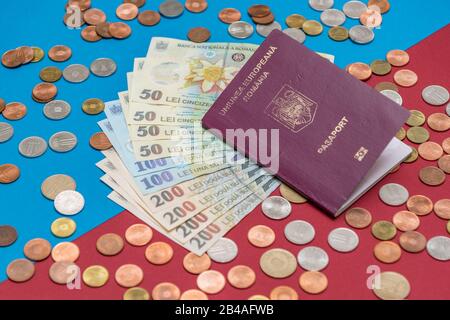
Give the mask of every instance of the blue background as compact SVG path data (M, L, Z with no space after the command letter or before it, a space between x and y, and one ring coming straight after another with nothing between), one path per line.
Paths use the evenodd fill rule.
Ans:
M164 36L185 39L189 28L203 26L212 30L211 42L246 42L259 43L264 39L255 33L251 38L243 40L234 39L227 34L227 26L218 20L217 15L222 8L233 7L240 9L244 20L251 22L245 10L256 2L270 5L278 21L286 28L284 21L289 14L298 13L310 19L319 20L320 13L311 9L305 0L287 0L255 1L209 0L209 7L204 13L194 14L186 11L177 19L162 18L158 26L148 27L140 25L137 20L127 22L134 29L131 37L125 40L102 40L96 43L87 43L80 38L80 30L70 30L62 23L65 1L3 1L0 23L0 53L23 45L42 47L47 52L53 45L64 44L72 47L73 55L68 62L56 63L46 58L37 64L29 64L13 70L0 67L0 96L8 102L17 101L24 103L28 108L28 115L20 121L6 121L0 115L0 121L10 122L15 128L14 138L0 145L0 163L13 163L21 168L21 179L10 185L0 185L0 225L9 224L17 228L19 235L18 241L8 248L0 248L0 281L6 278L4 270L11 260L22 256L23 246L29 240L36 237L46 238L54 244L63 241L52 236L50 229L51 222L61 216L54 210L53 203L42 196L40 190L41 182L51 174L62 173L72 176L77 181L78 189L86 198L86 208L74 218L78 226L77 232L71 239L76 238L123 210L105 197L110 191L99 179L102 173L94 164L102 158L102 154L90 148L88 142L91 135L99 129L96 123L105 116L88 116L81 111L81 104L86 98L97 97L105 101L117 99L117 91L126 90L126 72L132 70L133 58L145 56L150 38L154 36ZM375 40L368 45L357 45L348 40L338 44L327 37L328 27L318 37L308 37L304 44L314 50L336 55L336 64L343 67L352 62L361 61L368 63L374 59L385 57L386 52L395 48L406 49L445 25L449 22L450 1L432 0L391 0L391 10L383 16L383 23L380 29L375 30ZM59 91L57 98L68 101L72 106L72 114L62 121L50 121L42 113L42 105L31 100L32 87L40 82L39 71L45 66L56 65L62 69L69 64L81 63L87 66L98 57L110 57L118 63L118 71L110 78L98 78L93 75L85 82L80 84L71 84L62 79L56 83ZM76 149L66 154L61 154L48 150L41 158L27 159L18 154L18 143L27 136L37 135L47 139L53 134L62 130L71 131L77 135L79 143ZM115 8L123 1L117 0L92 0L92 6L103 10L111 22L120 20L115 16ZM150 0L139 10L156 9L162 1ZM334 8L341 9L346 0L335 0ZM351 27L359 22L348 18L344 26Z

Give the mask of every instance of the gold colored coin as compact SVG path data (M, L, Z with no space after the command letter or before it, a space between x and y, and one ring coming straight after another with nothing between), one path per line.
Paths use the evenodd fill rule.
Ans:
M322 33L323 32L323 28L322 24L317 21L313 20L308 20L304 22L302 27L304 32L308 35L312 36L316 36Z
M420 168L419 175L419 179L425 184L431 186L436 186L440 185L444 183L446 179L446 176L444 171L437 167L432 166L428 166L421 169Z
M412 127L407 130L407 136L408 140L414 143L420 144L429 140L430 136L428 130L422 127Z
M426 119L425 115L420 111L418 110L410 110L410 115L406 122L409 126L414 127L420 126L424 124Z
M50 82L52 83L58 81L62 76L62 72L59 68L51 66L47 67L46 67L41 70L39 75L40 79L46 82Z
M44 58L45 54L45 53L41 48L37 47L32 47L34 55L33 59L30 61L33 63L41 61Z
M407 163L411 163L417 160L418 156L418 152L416 148L412 147L411 146L412 151L410 155L402 162Z
M63 191L70 190L74 191L76 188L76 183L72 177L65 175L61 174L58 174L47 177L44 181L41 186L41 191L44 196L50 200L54 200L59 193Z
M104 102L101 100L97 98L92 98L84 101L82 105L82 110L87 114L91 115L95 115L99 114L104 111L105 106Z
M58 218L52 223L51 227L51 231L54 236L61 238L66 238L72 236L75 232L77 227L75 221L69 218Z
M379 221L378 221L372 225L372 235L376 238L380 240L389 240L395 237L397 230L394 224L388 221L381 220Z
M397 92L399 91L398 86L395 84L391 82L388 82L384 81L386 82L381 82L376 85L375 88L378 92L385 90L391 90Z
M379 287L373 288L373 291L376 296L383 300L400 300L404 299L409 295L410 291L410 285L407 279L402 275L396 272L382 272L379 276Z
M332 40L337 41L343 41L348 39L349 37L349 32L347 28L340 26L335 26L331 28L330 28L328 32L328 35Z
M266 296L258 294L254 295L253 295L248 298L248 300L268 300L270 299Z
M276 278L285 278L293 274L297 267L297 261L294 255L288 251L284 249L280 249L272 249L267 251L261 256L260 261L260 266L263 272L271 277Z
M104 267L99 265L93 265L84 270L82 277L84 283L88 286L93 288L97 288L101 287L105 285L109 278L109 274L108 270Z
M447 231L450 235L450 219L447 224Z
M285 21L287 26L290 28L296 28L300 29L302 28L304 23L306 20L307 19L303 16L299 14L292 14L288 16Z
M131 288L126 291L123 296L123 300L150 300L150 295L148 291L146 289L138 287L133 287L135 288Z
M397 132L395 136L396 136L397 139L401 140L405 139L406 135L406 131L402 126L398 132Z
M374 60L371 64L370 66L373 73L377 75L383 76L384 75L389 74L392 68L391 64L388 61L379 59L380 60Z
M303 203L307 202L307 199L306 199L295 191L286 185L284 184L283 183L280 187L280 192L282 197L286 199L290 202L295 203Z

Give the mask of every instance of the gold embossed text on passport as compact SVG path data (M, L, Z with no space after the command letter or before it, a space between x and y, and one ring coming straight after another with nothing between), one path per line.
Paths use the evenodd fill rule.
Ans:
M335 139L337 138L338 134L344 130L349 121L345 116L343 116L337 125L333 129L329 134L327 138L323 141L322 145L317 149L317 153L321 154L327 151L328 148L332 146Z

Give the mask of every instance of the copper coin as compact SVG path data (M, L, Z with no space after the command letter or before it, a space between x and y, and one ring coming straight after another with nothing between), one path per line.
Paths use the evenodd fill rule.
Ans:
M345 219L348 225L352 227L360 229L368 227L371 224L372 220L372 215L367 209L355 207L348 210L345 215Z
M159 13L155 11L151 10L147 10L142 12L138 15L138 20L142 25L149 26L153 26L159 23L161 19L161 17Z
M24 253L27 258L33 261L40 261L44 260L50 255L51 251L51 245L47 240L39 238L37 238L29 241L25 244L24 249Z
M9 246L14 243L17 240L18 236L17 231L14 227L7 225L0 226L0 247L5 247Z
M427 119L427 123L429 127L435 131L442 132L446 131L450 129L450 117L447 115L443 113L434 113L430 115L429 115Z
M183 265L186 271L187 271L193 274L199 274L209 269L211 265L211 260L207 254L206 253L200 256L198 256L191 252L184 257L183 261Z
M139 8L145 5L146 1L147 0L125 0L122 2L127 3L131 3L135 5Z
M187 36L188 36L188 39L193 42L200 43L208 41L211 36L211 35L210 31L206 28L202 27L196 27L191 29L190 29Z
M79 7L81 11L85 11L91 7L91 0L69 0L67 4L69 6L75 6Z
M408 231L401 234L399 240L400 245L405 251L413 253L416 253L424 250L426 246L427 241L424 235L419 232L415 231Z
M96 245L97 250L103 255L108 256L114 256L118 254L123 250L124 246L124 242L122 238L118 235L113 233L107 233L109 234L105 234L98 238Z
M391 90L396 92L400 91L399 90L398 86L391 82L379 82L375 87L376 90L380 92L380 91L387 90Z
M299 279L299 284L302 289L306 292L312 294L318 294L324 291L325 291L328 286L328 280L326 276L326 275L321 272L315 271L309 271L302 273Z
M115 279L118 284L123 287L128 288L135 287L139 285L143 281L144 275L143 270L139 266L132 264L125 264L118 268L115 274Z
M148 261L153 264L160 265L168 263L172 258L173 256L173 251L172 247L168 244L164 242L154 242L148 246L145 252L145 256Z
M421 216L429 214L433 209L433 203L430 198L427 197L423 195L414 195L409 198L406 204L409 211L413 212L414 213L419 216Z
M450 155L443 155L438 161L438 167L445 172L445 173L450 174Z
M225 277L219 271L213 270L207 270L198 275L197 280L197 285L199 289L208 294L216 294L223 290L225 286L226 282Z
M148 226L144 224L135 224L131 226L126 230L125 237L128 243L134 246L143 246L148 244L151 240L153 236L153 232L152 229Z
M238 10L234 8L224 8L226 9L222 9L219 13L219 20L225 23L230 24L241 20L241 12Z
M263 17L252 17L253 22L256 24L267 25L273 23L275 19L274 15L271 13L269 13L269 14Z
M72 282L78 278L80 272L79 268L75 263L66 261L57 262L53 263L49 270L49 275L51 280L57 284L66 285Z
M20 50L22 55L24 56L24 60L22 63L22 64L26 64L31 62L34 58L34 51L31 47L27 46L23 46L18 48L15 50Z
M418 80L418 77L416 73L412 71L407 69L402 69L404 70L398 70L394 75L394 79L395 83L403 87L410 87L416 84Z
M6 272L8 277L11 281L18 282L18 283L25 282L29 280L33 277L35 272L35 268L34 264L30 261L26 259L17 259L8 264Z
M436 186L440 185L445 182L446 177L444 171L439 168L432 166L428 166L421 169L420 169L419 173L419 177L422 182L428 185L432 186Z
M374 5L378 7L380 9L380 13L383 14L390 10L390 4L388 0L369 0L368 3L368 5L369 7Z
M138 8L135 4L131 3L123 3L117 7L116 12L117 17L123 20L132 20L136 18L138 14Z
M27 113L27 108L24 104L17 102L13 102L6 104L5 108L2 113L3 117L8 120L19 120L23 118Z
M191 289L186 291L181 294L180 300L208 300L208 296L203 292L199 290L195 289Z
M268 5L263 5L259 4L257 5L253 5L248 9L248 13L251 17L255 17L260 18L264 17L270 14L271 12L270 7L266 6Z
M234 287L240 289L245 289L250 287L255 283L256 279L256 275L254 271L249 267L244 265L238 265L233 267L228 271L227 276L228 282Z
M111 148L113 146L112 145L105 133L101 132L98 132L91 136L90 141L90 143L91 147L97 150L106 150Z
M70 262L74 262L78 259L80 254L80 250L78 246L74 243L70 242L62 242L58 244L52 249L52 250L51 254L52 258L55 262L66 261Z
M7 184L11 183L15 181L19 178L20 174L20 170L16 165L10 164L2 164L4 165L0 165L0 183L3 184Z
M247 236L250 243L255 246L258 247L262 248L270 246L275 240L275 233L270 227L263 225L256 225L249 230Z
M199 13L204 11L207 9L208 5L207 1L205 0L186 0L185 5L186 9L191 12L195 13Z
M95 30L98 35L105 39L113 38L109 30L110 24L109 22L101 22L97 24Z
M0 113L2 113L5 108L6 104L6 102L4 101L5 100L0 98Z
M131 28L126 24L121 22L114 22L116 23L111 23L109 27L109 31L114 38L119 39L124 39L130 36L131 32Z
M434 206L434 211L438 217L442 218L443 219L450 220L450 199L441 199L436 202Z
M15 49L14 50L10 50L6 52L2 55L2 64L6 67L10 68L14 68L19 66L22 65L25 60L25 58L23 52L19 50Z
M410 58L408 53L405 51L397 49L388 52L386 58L389 63L394 66L400 67L405 65L409 62Z
M365 26L371 28L375 28L380 26L382 22L383 19L380 13L376 10L372 9L367 10L361 14L360 19L360 23Z
M450 154L450 137L449 137L445 139L444 139L442 143L443 150L448 154Z
M33 98L38 102L46 103L54 99L58 92L57 87L52 83L48 83L44 82L38 84L33 88L32 93Z
M397 228L398 229L402 231L412 231L418 228L420 224L420 220L416 214L412 212L404 210L397 212L393 217L393 222L394 224Z
M81 31L81 36L83 39L84 40L90 42L96 42L102 39L101 38L97 33L96 30L96 26L88 26Z
M105 22L106 20L106 14L101 10L96 8L92 8L85 11L83 16L86 23L90 25L94 25L95 26L102 22Z
M78 12L78 10L73 7L68 7L67 6L66 13L63 18L63 21L65 25L69 28L76 29L81 28L85 23L83 16L83 14Z
M175 284L167 282L157 284L153 289L152 292L152 299L155 300L179 300L180 298L181 292L180 290Z
M374 248L374 254L376 258L380 261L384 263L393 263L399 260L401 256L401 249L399 245L391 241L380 241Z
M64 45L56 45L49 50L48 55L51 60L58 62L63 62L69 60L72 55L72 50L68 47Z
M347 71L348 69L348 74L349 73L356 78L363 81L367 80L371 77L372 73L370 66L364 63L358 62L349 65Z
M278 286L271 290L270 295L270 299L273 300L298 300L298 295L296 291L292 288L288 286L280 285L282 286Z
M443 150L441 146L437 143L429 141L421 144L418 148L418 152L421 157L426 160L433 161L434 161L440 158L443 154Z

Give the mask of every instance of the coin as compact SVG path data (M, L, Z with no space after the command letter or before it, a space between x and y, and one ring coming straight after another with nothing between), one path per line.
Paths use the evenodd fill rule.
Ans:
M287 200L282 197L278 196L270 196L263 201L262 206L262 211L268 218L276 220L280 220L285 218L290 215L292 209L291 205Z
M428 141L430 136L428 130L422 127L412 127L407 130L407 136L408 140L414 143L420 144L425 142Z
M381 272L379 275L379 287L374 287L373 291L376 296L383 300L403 300L409 295L410 291L410 285L407 279L402 275L396 272Z
M398 92L398 86L391 82L379 82L375 87L376 90L380 92L380 91L387 90L391 90L397 92Z
M139 8L145 5L146 1L147 0L125 0L122 2L127 3L131 3L135 5Z
M95 26L102 22L106 22L106 15L102 10L95 8L90 8L84 12L83 17L84 20L87 24Z
M71 242L61 242L56 245L52 250L51 254L52 258L55 262L66 261L70 262L74 262L79 258L80 252L79 247L75 244Z
M50 59L56 62L63 62L69 60L72 55L72 51L68 46L62 45L57 45L53 47L48 51L48 55Z
M328 285L328 280L325 274L322 273L317 271L305 271L307 272L302 273L299 279L299 284L302 289L306 292L312 294L317 294L321 293L327 289Z
M104 267L100 265L93 265L86 268L83 272L82 277L83 281L88 287L97 288L101 287L105 285L109 279L109 274L108 270Z
M24 104L17 102L13 102L6 104L5 108L2 113L3 117L8 120L19 120L23 118L27 113L27 108Z
M331 39L335 41L343 41L348 39L349 37L349 32L347 28L340 26L336 26L329 29L328 34Z
M229 270L227 274L227 278L229 283L234 287L240 289L246 289L250 287L255 283L256 279L256 275L254 271L250 267L243 265L236 265Z
M446 177L444 171L439 168L431 166L428 166L421 169L420 168L419 175L419 179L424 183L427 185L432 186L437 186L443 184L446 179Z
M129 289L124 293L123 300L135 300L140 301L150 300L150 295L148 291L146 289L138 287L134 287L136 288L131 288Z
M304 203L308 201L302 196L292 189L286 185L285 184L281 184L280 189L281 196L289 201L289 202L294 203Z
M112 36L109 30L110 24L109 22L100 22L95 26L95 30L98 35L103 38L108 39L112 38Z
M193 274L199 274L209 269L211 265L211 261L210 257L206 254L199 256L191 252L184 257L183 261L183 265L186 271L187 271Z
M0 247L5 247L9 246L15 242L17 240L18 236L17 231L13 226L7 225L0 225Z
M393 66L400 67L405 65L408 64L408 63L410 59L409 54L405 51L398 49L394 49L396 50L392 50L387 53L386 60Z
M200 43L208 41L211 36L211 35L210 31L206 28L202 27L197 27L190 29L187 35L188 39L193 42Z
M383 90L379 92L391 100L395 102L400 105L402 105L403 101L402 97L401 96L398 92L391 90Z
M114 23L110 23L109 27L109 31L113 38L118 39L123 39L127 38L131 35L132 31L130 27L126 24L122 22L116 22Z
M116 72L117 68L115 61L109 58L98 58L91 63L90 68L91 72L95 75L101 77L106 77L110 76Z
M296 291L292 288L288 286L283 285L275 287L271 290L270 295L270 300L298 300L298 295Z
M235 38L241 39L245 39L249 37L253 34L254 30L253 26L247 22L243 21L238 21L231 23L228 28L228 31L231 36Z
M406 69L401 69L403 70L398 70L394 75L394 81L399 85L403 87L410 87L416 84L418 80L418 77L416 73L410 70Z
M54 200L54 204L56 211L63 215L75 215L82 211L84 207L85 203L84 198L82 194L76 191L72 190L65 190L59 193L58 193Z
M400 245L404 250L408 252L415 253L422 251L425 249L427 240L426 239L424 235L416 231L408 231L401 234L399 240Z
M0 113L2 113L5 108L6 104L4 100L5 99L0 98Z
M412 212L404 210L397 212L393 217L393 222L394 224L397 228L398 229L402 231L412 231L418 228L420 224L420 221L416 214Z
M67 6L74 6L78 7L81 11L85 11L91 7L91 0L68 0Z
M15 181L19 178L20 174L20 170L16 165L10 164L2 164L4 165L0 165L0 183L3 184L7 184L11 183Z
M270 12L267 16L261 17L252 17L252 21L256 24L267 25L273 23L275 19L275 16L271 13Z
M400 246L393 242L389 241L380 241L374 248L374 254L376 258L380 261L384 263L393 263L399 260L401 256L401 250Z
M448 131L450 128L450 117L447 115L443 113L434 113L428 116L427 123L428 125L432 130L440 132Z
M334 0L309 0L309 4L314 10L321 11L331 8L334 4Z
M385 60L378 59L373 61L370 66L372 71L374 74L382 76L387 74L390 73L390 72L392 68L390 64Z
M107 256L113 256L117 255L123 250L124 246L124 242L122 238L118 235L114 233L107 233L98 238L96 245L97 251L101 253L102 255Z
M104 111L105 106L104 102L100 99L96 98L92 98L85 100L82 105L82 109L84 113L91 115L97 115Z
M308 20L304 22L302 28L304 32L308 35L312 36L316 36L322 33L323 29L323 27L321 23L315 20Z
M51 251L51 245L47 240L39 238L35 238L27 242L24 247L24 253L27 258L33 261L40 261L44 260L50 255Z
M303 24L306 20L307 19L303 16L299 14L292 14L288 16L285 21L286 25L290 28L298 28L298 29L302 28Z
M88 78L90 73L88 68L83 65L79 64L74 64L67 66L63 71L63 76L66 81L73 83L80 83L84 81Z
M428 254L432 257L437 260L443 261L447 261L450 260L450 239L449 237L441 236L436 236L428 240L426 247Z
M216 294L223 290L225 286L226 282L225 277L219 271L213 270L207 270L198 275L197 280L197 285L199 289L208 294Z
M159 23L161 19L161 17L159 13L155 11L151 10L147 10L142 12L138 15L138 22L145 26L153 26Z
M288 251L284 249L277 248L266 251L260 258L260 266L263 272L269 276L275 278L284 278L288 277L294 273L297 267L297 263L294 255Z
M271 12L270 7L266 5L258 4L257 5L253 5L248 8L248 13L251 17L255 17L260 18L264 17L270 14Z
M268 300L270 299L266 296L257 294L258 295L252 295L252 296L247 299L249 300Z
M352 27L351 27L349 31L349 36L352 41L358 44L366 44L371 42L374 38L374 32L368 27L360 25L356 25Z
M144 224L135 224L128 227L128 228L125 233L125 239L126 239L128 243L134 246L143 246L148 244L151 240L153 236L153 232L151 228L148 226Z
M369 7L372 6L377 6L382 14L386 13L390 8L390 4L388 0L369 0L368 3Z
M137 16L139 11L137 6L135 4L131 3L122 3L117 7L116 12L117 17L120 19L129 21L135 19Z
M310 271L319 271L325 268L329 264L329 259L328 255L322 248L314 246L310 246L304 248L300 250L297 256L297 260L300 266L304 269Z
M366 12L367 8L368 9L366 4L360 1L349 1L345 3L343 7L343 11L347 17L354 19L359 19L362 13Z
M372 220L372 215L367 209L355 207L348 210L345 215L345 219L348 225L352 227L360 229L365 228L371 224Z
M87 26L81 31L81 35L82 39L88 42L96 42L102 39L101 36L98 35L96 31L96 26Z
M186 0L185 5L186 9L191 12L195 13L199 13L204 11L207 9L208 5L209 4L205 1L207 0Z
M450 115L450 103L448 103L446 107L446 113L449 117Z
M250 243L255 246L261 248L270 246L275 240L275 233L270 227L262 225L256 225L251 228L248 232L247 237Z
M61 192L67 190L76 190L76 182L69 176L61 174L57 174L48 177L44 181L41 186L41 191L44 196L50 200L54 200L57 195Z
M437 143L429 141L421 144L418 148L418 152L421 157L426 160L433 161L438 160L443 154L443 150L441 146Z
M372 225L372 235L376 238L380 240L389 240L394 238L397 232L395 225L388 221L381 220L379 221L378 221Z
M238 248L236 244L233 240L226 238L220 238L208 249L207 253L210 258L214 261L220 263L227 263L235 259L238 253Z
M50 67L46 67L41 70L39 75L40 79L46 82L55 82L59 80L62 76L62 72L59 68L52 66L48 66Z
M359 243L359 238L357 234L353 230L346 228L336 228L329 233L328 238L328 244L335 250L339 252L350 252L356 249Z
M299 42L299 43L303 43L305 40L306 36L302 30L295 28L288 28L283 30L283 33L287 34L289 36L293 39Z
M172 1L165 1L159 5L159 12L165 17L170 18L174 18L179 16L183 13L184 9L184 7L179 1L176 0Z
M420 126L424 124L425 122L425 116L421 111L417 110L410 110L410 115L406 122L409 126Z
M442 105L448 102L449 100L449 93L447 89L439 85L430 85L423 89L422 93L422 97L424 101L431 105L436 106Z
M34 55L34 56L31 62L34 63L41 61L44 57L45 53L44 52L41 48L37 47L32 47Z
M57 262L53 263L49 270L49 275L51 280L57 284L66 285L74 281L79 275L79 267L72 262L64 261L60 261L62 262Z
M167 282L157 284L153 289L152 292L152 296L153 300L177 300L180 298L181 292L180 290L175 284Z
M50 147L53 151L62 153L71 151L72 150L76 147L77 143L77 138L73 133L65 131L61 131L56 133L50 137L49 142Z
M43 139L39 137L35 136L34 136L23 139L20 143L19 146L19 152L24 156L29 158L33 158L38 157L45 153L47 149L47 142Z
M71 236L75 233L76 229L76 222L69 218L58 218L52 223L51 227L51 231L54 236L61 238L66 238Z
M208 296L203 292L199 290L195 289L189 289L182 293L180 297L180 300L208 300Z
M301 220L295 220L290 222L285 226L284 233L287 240L295 244L300 244L298 245L306 244L310 242L314 239L315 235L315 231L313 226L309 223L305 221Z
M151 263L156 265L160 265L168 263L172 258L173 256L173 251L172 247L168 244L164 242L154 242L148 246L145 252L146 259Z
M17 259L13 261L7 266L7 268L6 273L9 279L14 282L20 283L25 282L29 280L34 276L35 272L35 268L34 264L30 261L26 259Z
M447 223L447 231L450 235L450 219Z
M91 136L90 141L90 146L95 149L98 150L106 150L111 148L112 147L111 143L106 135L102 132L98 132Z
M116 283L125 288L129 288L138 286L143 280L144 276L143 270L139 266L132 264L126 264L121 266L116 270L115 277Z
M366 64L361 62L356 62L349 65L347 70L349 74L362 81L368 80L371 76L372 75L372 71L369 65Z
M450 199L439 199L434 205L434 211L438 217L439 217L446 220L450 220Z
M445 172L445 173L450 174L450 155L443 155L438 161L438 167Z
M399 131L396 133L395 137L400 140L404 140L406 137L406 131L402 126Z
M339 26L343 24L345 22L346 18L345 14L340 10L336 9L326 9L321 13L320 18L323 24L324 24L331 27Z
M32 96L34 100L38 102L45 103L50 101L54 99L58 92L57 88L54 84L50 83L47 83L43 82L45 83L40 83L35 86L32 91Z
M404 204L408 200L409 194L407 189L403 186L399 184L395 183L389 183L382 186L379 191L379 196L382 201L386 204L392 206L398 206Z
M85 23L85 21L81 12L79 12L79 9L73 7L67 6L65 15L63 17L63 23L70 29L78 29L82 27Z
M2 122L0 122L0 143L2 143L7 141L11 139L14 133L14 129L10 124Z
M450 137L449 137L445 139L444 139L442 143L443 150L448 154L450 154Z
M69 115L71 111L71 107L69 103L65 101L61 100L54 100L45 104L43 110L44 115L48 118L52 120L60 120L65 118Z
M360 19L360 23L364 26L371 28L376 28L380 26L383 20L381 15L380 12L369 7L366 11L361 14Z
M430 198L427 197L423 195L412 195L408 200L406 204L409 211L414 212L416 215L421 216L429 214L433 209L433 203Z
M276 21L273 21L272 23L265 25L259 24L256 26L256 30L259 35L263 37L267 37L273 30L280 30L282 29L280 24Z

